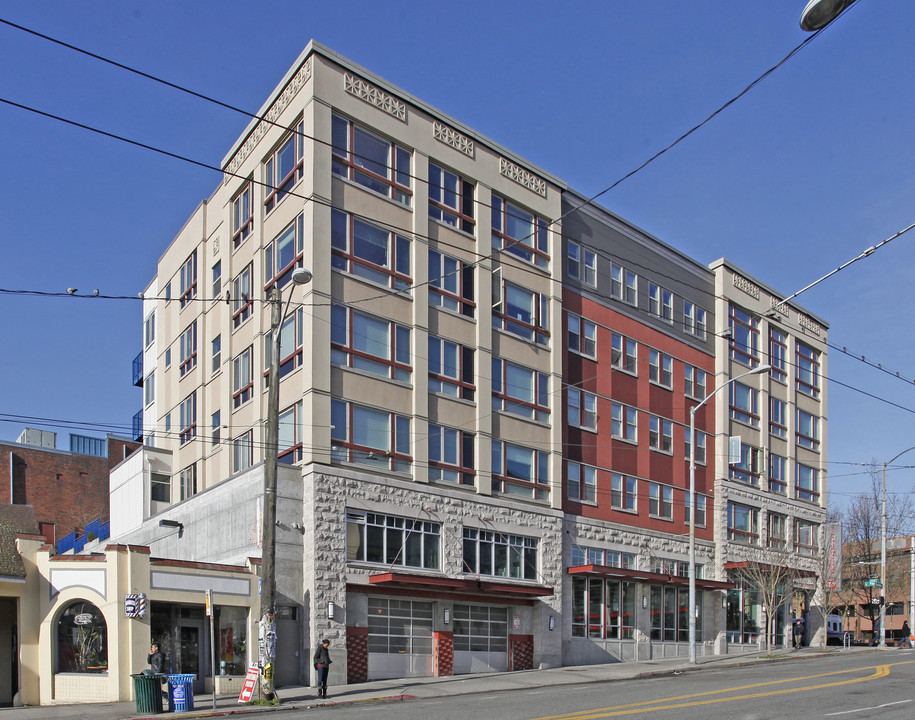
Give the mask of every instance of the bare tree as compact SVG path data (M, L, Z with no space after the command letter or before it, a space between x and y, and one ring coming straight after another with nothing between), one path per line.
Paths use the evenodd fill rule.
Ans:
M730 571L732 578L742 582L746 586L758 592L761 603L765 608L766 622L766 653L772 655L772 640L778 608L782 606L785 599L792 596L797 581L804 573L794 566L795 557L785 549L754 547L742 549L741 554L744 559L736 564Z

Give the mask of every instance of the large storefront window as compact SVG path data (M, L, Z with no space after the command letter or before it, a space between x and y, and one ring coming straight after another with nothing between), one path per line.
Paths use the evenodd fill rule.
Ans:
M74 601L66 607L58 620L57 629L57 672L104 673L108 671L107 644L107 624L102 614L95 605L86 601Z
M760 603L757 591L741 588L728 590L727 613L727 627L728 643L754 643L758 642L760 631Z
M651 624L651 639L656 640L689 642L689 589L666 586L652 585L650 592ZM701 613L698 613L696 619L696 639L701 641ZM696 606L702 608L702 591L696 590Z
M214 623L218 634L216 638L218 654L219 673L229 675L245 675L247 666L246 652L247 612L245 607L216 606L215 610Z
M572 637L583 637L617 639L630 639L634 637L636 613L636 583L592 577L573 577L572 582L573 595L572 604L573 612Z

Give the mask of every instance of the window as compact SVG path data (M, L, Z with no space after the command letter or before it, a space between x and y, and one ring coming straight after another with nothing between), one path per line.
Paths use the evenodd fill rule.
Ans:
M706 522L707 498L705 495L695 494L696 501L695 520L696 527L706 527ZM688 490L685 493L685 509L684 522L689 526L690 518L690 498Z
M364 187L409 207L411 203L411 155L410 151L372 132L348 119L334 114L332 122L333 160L333 174L354 181Z
M654 517L670 520L673 520L673 488L653 482L649 482L649 514Z
M233 360L233 408L237 408L250 400L253 396L253 347L251 345Z
M611 363L613 367L630 373L634 375L637 374L637 344L634 340L614 332L611 339L612 348Z
M303 454L302 431L302 403L298 402L279 413L277 443L277 462L283 464L293 464L302 460Z
M795 497L798 499L813 502L819 502L818 470L796 462L796 479Z
M497 195L493 195L491 212L492 222L492 246L516 256L541 268L549 268L549 239L546 221L532 214Z
M170 368L171 362L171 347L166 348L164 355L166 369Z
M197 365L197 325L195 320L181 335L179 341L179 352L180 356L179 377L183 377Z
M729 387L730 419L757 427L759 419L758 414L758 390L752 388L739 382L730 382Z
M625 440L633 443L637 443L637 409L614 401L611 405L611 433L612 437Z
M144 380L143 386L144 388L144 397L145 405L148 406L154 402L155 398L155 375L154 372L148 375Z
M211 444L214 446L218 446L221 441L221 414L218 410L211 414Z
M740 458L738 462L729 464L729 479L736 480L754 486L758 486L760 461L760 449L742 442L740 448Z
M631 639L635 637L636 610L638 602L637 583L628 581L611 580L595 577L573 576L572 581L572 636L615 639Z
M376 513L347 510L346 515L347 560L382 564L390 566L412 567L434 570L441 570L441 532L439 523Z
M468 317L474 317L475 311L473 276L473 267L457 259L430 249L429 254L429 304L456 312Z
M769 362L772 367L770 375L774 380L785 383L787 375L787 339L785 334L776 328L770 325L769 330Z
M429 480L435 482L447 482L470 485L474 485L475 471L474 434L469 432L430 423L428 444L429 456Z
M570 386L568 390L568 422L572 426L597 432L597 396Z
M611 506L615 509L635 512L637 508L636 502L637 498L637 481L635 478L618 473L611 473Z
M787 516L770 511L767 516L768 530L768 547L781 551L787 549Z
M814 398L819 398L819 353L800 343L796 343L797 378L796 383L797 391Z
M265 283L265 289L269 297L269 292L273 287L282 288L292 279L292 274L294 270L303 266L303 257L304 217L301 213L296 219L280 232L278 236L266 246L264 253L265 269L264 273Z
M689 628L689 595L688 590L669 586L654 585L650 587L650 609L651 625L650 636L652 640L677 641L684 642L688 640ZM696 625L697 639L701 634L701 613L696 616ZM701 591L696 591L696 599L697 607L702 607Z
M233 283L233 329L237 328L249 318L253 312L252 290L253 286L253 267L250 263L239 274L235 279Z
M463 568L465 573L521 579L534 580L538 579L538 539L466 527L463 530Z
M429 216L434 219L457 228L468 233L474 233L474 185L455 173L430 163L429 168Z
M166 413L164 420L165 428L165 433L167 437L171 430L171 417L170 413Z
M591 547L583 547L574 543L571 548L571 566L579 566L588 564L608 567L612 567L632 570L636 569L636 558L634 554Z
M758 320L732 304L729 309L729 327L731 334L729 346L730 357L734 360L750 367L755 367L758 362Z
M668 290L650 281L649 286L649 313L669 323L673 323L673 294Z
M253 464L253 435L251 429L245 433L237 437L232 441L233 449L233 472L237 473L247 469Z
M818 417L798 408L796 414L797 426L796 441L799 446L816 451L819 449L818 424Z
M701 339L706 339L708 322L707 319L707 311L691 302L684 300L684 331Z
M336 269L399 291L410 288L410 240L338 210L332 210L332 267Z
M493 492L539 500L549 500L549 453L501 441L492 441L492 458Z
M612 263L611 266L611 296L628 304L633 306L637 305L637 275L625 267Z
M349 367L403 382L409 382L411 378L410 328L339 305L333 305L331 326L332 362L338 365Z
M783 401L770 395L769 422L769 431L771 435L783 438L787 437L787 420L786 416L787 410L787 404Z
M697 465L705 465L707 454L707 434L697 429L695 430L697 449L695 461ZM690 446L691 442L689 428L684 433L685 439L684 456L687 462L690 460L691 453Z
M66 606L59 618L56 629L57 655L56 673L108 673L108 644L107 625L104 616L95 605L87 601L77 600ZM77 679L76 683L82 683L85 688L85 682Z
M429 334L428 341L429 391L473 401L475 396L474 375L474 349Z
M727 515L728 539L735 542L752 545L757 545L759 540L758 523L759 509L732 502L728 502L727 509Z
M576 279L589 286L596 287L596 254L592 251L572 241L567 241L567 272L570 278Z
M217 261L212 268L212 291L211 298L215 300L219 299L222 287L221 282L222 277L221 268L221 261Z
M548 326L548 309L549 297L526 289L506 281L494 288L498 300L493 307L492 319L493 327L512 333L526 340L546 345L549 337ZM494 274L493 283L499 283L502 279Z
M304 125L300 121L282 141L274 152L264 161L265 179L267 186L267 193L264 203L266 213L271 212L303 177L303 159Z
M769 455L769 491L775 493L782 495L787 495L787 459L783 456L770 452Z
M231 225L233 250L238 248L251 233L254 225L252 196L252 185L249 179L232 201L232 211Z
M573 314L567 315L568 329L568 346L569 350L578 354L595 359L596 359L596 325L592 322Z
M573 462L567 463L567 474L568 480L567 487L569 500L596 504L596 478L597 472L595 467Z
M221 370L221 335L217 335L211 342L211 370L214 375Z
M672 432L672 422L654 415L649 415L649 448L669 454L672 454L672 447L673 443Z
M672 357L651 348L649 354L649 380L671 390L672 388L672 367L673 361Z
M144 322L144 347L149 347L155 339L155 313L153 312L148 316Z
M819 527L817 524L799 519L795 519L795 552L799 555L807 557L816 557L819 551L818 538L818 531Z
M284 319L280 328L279 337L280 341L279 374L281 380L302 364L303 360L303 310L299 308ZM272 360L272 351L273 345L271 333L267 333L264 337L265 352L264 354L266 370L265 376L269 381L269 370Z
M171 487L171 479L169 475L160 473L151 472L150 477L150 489L151 493L150 498L153 502L162 502L169 503L171 495L170 491Z
M180 426L179 441L182 446L195 437L197 433L196 423L197 415L196 393L193 393L182 401L179 408Z
M180 501L188 499L197 493L197 479L196 464L193 464L180 471L179 478Z
M351 462L399 472L409 472L411 467L411 419L407 417L341 400L332 399L331 404L332 444L331 461L336 462Z
M180 271L180 295L179 302L180 308L184 308L189 302L197 296L197 257L195 251L185 262Z
M707 392L707 373L701 369L685 363L684 370L684 392L687 397L701 401L705 399Z
M546 423L549 417L549 375L494 357L492 361L492 371L493 409L498 410Z

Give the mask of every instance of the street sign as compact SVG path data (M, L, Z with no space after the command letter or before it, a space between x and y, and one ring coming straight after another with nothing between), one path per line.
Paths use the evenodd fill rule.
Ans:
M883 588L883 583L879 579L875 578L871 578L866 580L863 587L870 588Z
M251 701L259 676L259 669L257 665L253 665L248 668L246 677L238 701L240 703L247 703Z

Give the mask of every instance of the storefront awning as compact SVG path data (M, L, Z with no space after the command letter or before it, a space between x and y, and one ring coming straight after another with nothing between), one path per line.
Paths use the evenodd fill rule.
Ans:
M452 578L437 576L416 575L407 573L380 573L369 576L369 584L374 587L386 590L390 589L416 591L484 595L491 598L514 599L529 599L554 595L553 587L523 583L500 582L476 577L472 578Z
M568 574L596 575L646 583L665 584L687 587L689 583L688 577L643 571L589 564L568 568ZM735 584L731 582L697 578L695 584L697 589L718 590L726 590L736 588Z

